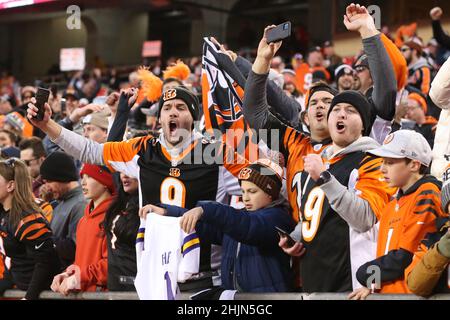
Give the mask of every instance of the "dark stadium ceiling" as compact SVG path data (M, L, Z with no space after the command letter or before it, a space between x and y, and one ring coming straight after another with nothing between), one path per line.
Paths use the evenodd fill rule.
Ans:
M9 15L19 13L54 12L64 10L70 5L79 5L81 9L96 8L125 7L148 11L158 11L170 17L175 17L183 14L183 9L192 10L196 10L203 9L227 13L231 15L254 16L281 10L292 9L303 9L307 7L307 0L245 0L237 1L236 5L230 10L222 9L219 1L210 1L207 5L199 3L194 0L189 1L177 0L54 0L54 1L38 4L16 7L8 9L0 10L0 16L5 14Z

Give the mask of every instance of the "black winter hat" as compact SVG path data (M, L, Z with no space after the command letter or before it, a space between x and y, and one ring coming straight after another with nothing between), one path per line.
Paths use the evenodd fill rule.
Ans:
M358 91L352 90L348 90L340 93L333 98L331 105L328 112L327 119L328 119L330 114L335 106L340 103L347 103L351 105L356 108L360 115L362 120L363 126L363 135L367 136L370 132L371 128L371 122L370 118L371 114L371 106L368 100L363 94Z
M160 116L162 107L165 102L170 100L179 99L183 100L186 104L192 116L194 121L199 120L199 102L195 94L185 87L180 86L170 89L166 90L162 95L159 101L158 112L158 119Z
M74 159L67 154L59 151L55 151L48 156L43 162L40 168L40 172L42 179L59 182L70 182L79 180L79 173L76 168L74 163Z

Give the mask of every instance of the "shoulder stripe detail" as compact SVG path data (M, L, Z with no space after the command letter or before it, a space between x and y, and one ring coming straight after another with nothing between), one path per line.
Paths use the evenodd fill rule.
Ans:
M431 208L427 208L421 211L414 211L414 214L420 215L421 214L425 214L423 213L429 212L433 214L437 217L439 216L438 212L435 209Z
M17 228L15 235L17 236L18 231L20 230L22 226L28 222L44 217L40 214L36 213L27 216L20 221Z
M433 195L439 198L440 196L441 195L437 192L433 190L426 190L422 191L422 192L418 194L418 196L425 195Z
M31 232L35 230L40 230L38 229L45 228L46 230L46 225L43 223L34 223L29 226L21 233L20 238L21 241Z
M434 201L432 200L434 199L423 199L417 202L416 204L417 208L418 206L427 205L436 205Z
M42 229L34 234L34 235L27 237L28 240L34 240L47 233L48 233L52 232L47 228L43 228L45 229Z
M374 172L379 171L381 170L381 166L378 166L369 170L364 171L365 174L366 172L366 174Z

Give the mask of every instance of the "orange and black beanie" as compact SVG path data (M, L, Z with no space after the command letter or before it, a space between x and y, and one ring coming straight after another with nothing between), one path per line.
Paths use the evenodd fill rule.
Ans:
M238 177L240 184L243 180L252 182L260 188L266 193L271 196L273 201L278 199L282 185L282 177L271 168L270 167L260 163L254 163L241 170Z

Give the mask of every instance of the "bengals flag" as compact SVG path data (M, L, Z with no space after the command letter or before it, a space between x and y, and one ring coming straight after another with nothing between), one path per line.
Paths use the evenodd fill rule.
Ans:
M205 121L205 130L207 134L222 142L224 146L224 164L230 172L237 176L240 170L249 163L255 162L258 158L258 148L255 133L250 128L243 115L242 108L245 82L246 80L228 56L217 49L214 43L205 37L204 39L202 63L202 94L203 110Z

